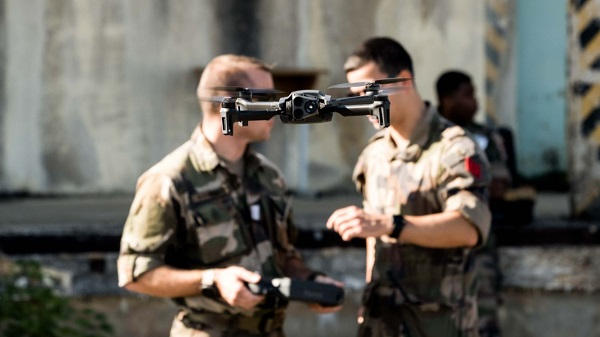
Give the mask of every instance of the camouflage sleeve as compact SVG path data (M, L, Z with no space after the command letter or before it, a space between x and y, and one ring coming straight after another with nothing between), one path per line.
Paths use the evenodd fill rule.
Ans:
M364 159L365 155L363 152L359 157L353 171L352 178L356 186L357 191L364 195L363 190L365 183L365 161Z
M443 152L441 159L441 169L439 197L442 202L444 211L458 211L477 229L479 236L478 246L485 243L489 234L491 219L491 214L487 202L487 187L490 181L489 170L489 165L485 156L472 140L467 137L458 137L453 139L449 145Z
M279 253L284 255L286 259L293 258L300 258L300 255L294 245L297 237L297 229L292 219L291 202L289 199L285 198L285 202L283 204L283 208L281 213L277 214L276 219L278 227L278 246Z
M176 218L170 196L172 181L167 177L159 175L151 175L140 178L135 196L125 224L121 240L120 254L117 262L119 286L123 286L134 281L142 274L164 264L164 257L166 249L174 236L176 225Z
M282 219L280 228L278 232L278 259L285 275L291 277L305 279L313 272L305 264L300 254L294 245L297 237L297 229L292 220L291 209L280 219ZM288 200L288 209L290 205Z
M510 182L512 179L510 172L507 165L507 155L503 140L500 134L496 131L492 131L489 133L490 143L485 151L487 157L490 164L490 172L492 179L502 179Z

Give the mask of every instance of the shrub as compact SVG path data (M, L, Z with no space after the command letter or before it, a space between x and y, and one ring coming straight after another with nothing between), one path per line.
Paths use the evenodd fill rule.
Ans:
M11 337L105 337L112 336L114 330L103 314L87 308L81 309L73 307L67 299L56 294L52 287L51 279L44 275L39 264L31 261L20 261L15 263L5 263L0 269L0 336Z

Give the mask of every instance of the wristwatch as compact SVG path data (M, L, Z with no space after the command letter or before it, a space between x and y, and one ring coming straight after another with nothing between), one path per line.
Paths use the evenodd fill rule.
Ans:
M202 272L202 278L200 288L202 290L209 289L213 287L214 287L215 283L214 282L215 272L214 274L214 269L207 269Z
M399 239L400 234L405 226L406 224L405 220L403 216L399 214L393 216L393 222L394 226L392 231L389 235L390 237L395 239Z

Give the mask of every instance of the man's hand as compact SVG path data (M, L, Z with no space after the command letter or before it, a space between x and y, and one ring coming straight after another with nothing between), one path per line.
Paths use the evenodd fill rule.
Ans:
M311 310L315 312L323 314L324 313L331 313L339 311L342 307L342 305L336 306L324 306L317 303L309 303L308 305ZM329 284L342 288L344 287L344 283L341 282L327 276L322 275L318 275L314 280L314 281L322 283Z
M356 237L362 238L377 237L391 233L393 229L393 218L388 215L368 213L361 208L354 206L350 206L336 210L330 217L327 222L327 228L334 230L346 241Z
M244 282L252 283L256 283L260 280L261 276L244 268L236 266L233 266L222 269L215 269L214 281L219 291L222 298L230 305L248 310L253 308L264 299L264 296L258 296L251 293L247 288Z

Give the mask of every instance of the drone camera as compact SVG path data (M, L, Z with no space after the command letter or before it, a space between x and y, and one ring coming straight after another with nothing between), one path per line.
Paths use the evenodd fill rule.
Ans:
M290 111L286 114L282 114L281 117L284 122L289 123L305 123L316 122L319 114L320 99L321 97L320 92L316 90L302 90L291 93L288 97L284 99L285 103L285 111Z
M299 95L293 98L293 106L294 104L293 116L295 120L301 120L311 116L317 112L318 108L318 97L313 96L303 95L301 96Z

